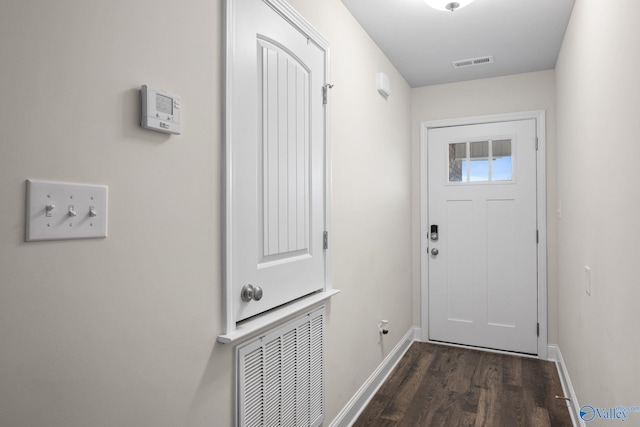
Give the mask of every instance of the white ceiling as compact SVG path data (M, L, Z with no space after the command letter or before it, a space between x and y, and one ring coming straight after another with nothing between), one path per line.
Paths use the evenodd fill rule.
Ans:
M416 87L552 69L555 65L567 25L575 0L476 0L468 6L454 12L435 11L422 0L341 0L392 62L410 85ZM494 63L456 69L452 66L452 61L487 56L494 56Z

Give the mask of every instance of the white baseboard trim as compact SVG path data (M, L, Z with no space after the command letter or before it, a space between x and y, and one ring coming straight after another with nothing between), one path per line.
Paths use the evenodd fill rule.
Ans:
M342 410L331 423L328 427L345 427L350 426L354 423L378 390L382 385L410 346L420 335L420 328L412 327L385 358L378 367L345 406Z
M579 427L586 427L585 421L581 419L579 414L580 408L577 397L574 390L559 347L556 345L548 345L548 352L549 360L555 362L565 396L570 398L570 401L567 401L567 406L574 426Z

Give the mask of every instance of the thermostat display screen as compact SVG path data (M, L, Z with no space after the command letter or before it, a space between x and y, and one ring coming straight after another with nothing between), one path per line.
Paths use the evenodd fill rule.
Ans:
M172 98L158 94L156 96L156 111L164 113L173 115L173 102Z

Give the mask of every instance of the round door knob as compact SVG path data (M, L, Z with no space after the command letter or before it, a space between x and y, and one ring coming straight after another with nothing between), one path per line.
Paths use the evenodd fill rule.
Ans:
M263 294L263 291L261 287L257 286L255 286L254 289L253 299L256 301L258 301L262 298Z
M255 290L252 284L247 284L242 288L241 293L241 297L242 301L246 302L250 302L254 297L254 294Z
M262 288L258 286L254 286L250 284L246 284L241 291L241 297L242 301L246 302L250 302L251 300L258 301L263 297L263 292Z
M431 255L436 256L439 254L439 250L436 248L432 248L431 251Z

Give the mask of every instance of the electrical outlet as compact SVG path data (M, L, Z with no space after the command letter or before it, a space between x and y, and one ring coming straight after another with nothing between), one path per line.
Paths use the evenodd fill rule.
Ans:
M380 334L384 334L384 335L388 334L389 330L389 321L387 320L381 320L380 324L378 325Z
M102 238L107 237L107 186L32 180L27 180L27 194L26 227L25 237L27 241L69 239Z

